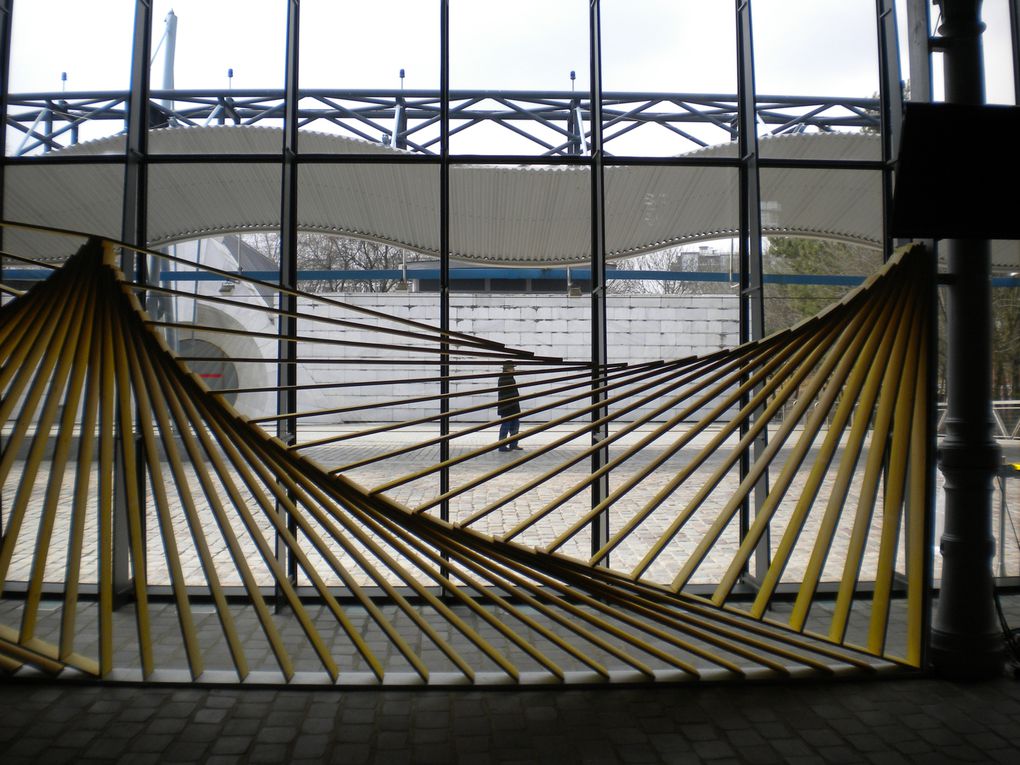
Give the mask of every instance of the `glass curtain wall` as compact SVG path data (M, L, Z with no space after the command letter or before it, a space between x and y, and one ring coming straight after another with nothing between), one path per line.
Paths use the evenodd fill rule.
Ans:
M344 239L400 248L399 259L359 267L358 284L376 285L399 303L417 287L432 291L428 300L443 330L466 326L477 295L501 291L528 307L558 295L556 310L570 311L567 345L549 356L611 364L624 358L613 311L625 298L613 294L614 258L666 250L638 235L675 209L679 221L697 205L692 190L718 218L689 244L713 248L717 270L743 286L731 312L748 340L785 323L770 303L769 280L779 274L775 240L841 227L836 238L878 253L885 249L891 166L882 100L900 107L888 84L908 77L882 66L908 60L902 52L881 49L879 31L885 10L896 9L901 30L925 4L907 0L863 0L845 4L752 0L749 4L604 0L545 3L391 2L380 6L287 0L227 3L111 1L100 14L65 0L7 0L3 70L3 217L90 231L162 248L214 237L226 263L247 245L260 252L271 283L306 289L331 275L300 273L310 251L303 226ZM521 213L522 231L529 225L526 210L509 210L515 194L535 205L527 180L569 180L546 192L563 208L581 203L570 237L542 203L532 226L560 226L540 238L545 246L569 237L573 249L522 252L526 238L484 223L500 213ZM989 99L1015 103L1008 2L988 0ZM858 193L861 223L813 219L812 198L800 206L781 190L792 186ZM289 397L274 390L319 380L296 373L256 385L266 396L234 394L253 413L318 407L310 393ZM273 321L265 327L271 362L288 347L313 358L323 350L299 339L301 322ZM505 328L506 321L523 321L521 309L502 307L483 317L508 346L541 345L530 335ZM411 177L423 192L396 201L372 186L386 173ZM213 351L190 338L191 355L210 354L208 379L233 380L228 367ZM320 311L313 299L272 297L277 311ZM417 225L417 238L403 242L394 231ZM596 505L614 484L589 487ZM19 235L4 233L4 245L16 250ZM489 255L471 250L472 238L491 248ZM464 373L437 362L440 377ZM435 420L440 432L452 427L453 416ZM457 392L438 383L440 397ZM148 74L132 80L132 66Z

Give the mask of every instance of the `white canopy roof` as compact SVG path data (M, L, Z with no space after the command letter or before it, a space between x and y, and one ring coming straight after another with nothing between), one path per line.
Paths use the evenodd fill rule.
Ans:
M451 168L451 256L471 263L538 266L588 262L590 246L590 181L587 167L458 165ZM342 136L302 131L299 138L302 153L405 156L409 161L303 165L299 166L298 221L300 229L378 240L432 255L439 252L439 166L417 162L405 152ZM606 242L610 259L681 244L738 235L738 171L730 167L606 167ZM153 164L149 170L148 232L151 246L232 232L277 229L280 221L281 168L276 163L204 163ZM761 171L763 233L770 235L823 237L879 248L881 239L881 177L875 171L783 168ZM9 219L88 231L118 237L124 169L119 165L46 165L9 167L6 212ZM149 134L150 154L274 154L282 149L281 129L245 126L213 126L160 129ZM861 133L815 134L762 138L761 154L775 159L878 159L879 136ZM115 136L66 148L64 155L123 155L124 137ZM697 151L691 157L734 157L737 145L731 143Z

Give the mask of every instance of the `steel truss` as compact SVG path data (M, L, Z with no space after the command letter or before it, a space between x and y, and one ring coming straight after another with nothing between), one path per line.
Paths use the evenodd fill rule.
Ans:
M297 120L300 129L335 132L418 154L439 155L442 97L439 90L303 90L298 93ZM482 126L492 126L525 139L539 156L585 156L590 154L592 104L589 96L569 91L464 91L450 91L449 114L451 139ZM611 155L620 138L643 126L656 125L676 136L686 151L737 139L739 131L738 95L634 92L606 92L601 101L603 144ZM20 156L44 153L80 142L82 127L97 122L120 122L125 126L117 132L126 132L129 92L120 91L72 93L29 93L9 95L6 125L21 136L17 141L9 140L11 154ZM151 128L221 124L282 127L284 115L284 90L150 90L149 121ZM755 102L755 119L763 135L854 129L880 129L879 99L759 95Z

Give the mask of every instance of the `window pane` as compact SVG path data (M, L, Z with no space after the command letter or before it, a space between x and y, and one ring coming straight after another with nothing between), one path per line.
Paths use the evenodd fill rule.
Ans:
M585 366L591 357L590 302L590 174L586 168L457 166L451 174L451 328L507 348L459 358L450 371L459 378L450 386L461 412L450 428L464 434L451 445L456 454L474 455L451 470L451 486L458 487L487 472L500 468L501 477L457 495L450 503L451 520L464 520L493 502L499 505L471 525L484 533L506 533L583 476L587 462L571 462L591 440L585 428L591 417L584 410L590 402L590 374ZM522 531L516 540L531 545L555 537L591 505L584 490L546 520ZM577 556L591 543L586 529L562 549ZM526 484L531 488L519 497L507 499L513 491ZM512 359L516 369L503 371L505 360ZM515 422L520 438L513 441Z
M129 88L134 7L132 0L112 0L104 5L100 20L93 4L67 0L34 0L14 4L9 75L10 101L8 119L17 121L21 129L6 126L7 154L41 154L72 144L118 133L123 129L123 112L126 102L119 94L96 98L98 91L125 91ZM52 98L19 98L17 94L52 93ZM82 29L97 30L83 35Z
M279 128L282 124L282 90L285 76L286 4L272 0L228 0L212 3L196 0L160 0L152 5L152 64L150 82L154 107L150 115L150 128L202 128L206 126L249 125ZM198 132L169 138L158 135L150 144L151 153L244 153L264 151L264 144L273 144L272 152L278 152L282 140L278 133L272 141L221 131L213 137ZM210 90L214 95L186 95L179 91ZM175 24L176 44L172 47L167 36ZM173 95L160 91L177 90Z
M523 0L510 5L494 0L455 0L450 6L450 79L453 95L451 106L451 152L473 154L529 154L562 153L570 143L571 91L583 98L589 91L588 3L582 1L550 3L539 0ZM550 95L558 108L551 108L549 97L539 101L509 91L525 91ZM541 110L541 121L534 115Z
M439 41L439 4L408 0L382 3L337 3L332 0L305 0L301 7L300 75L302 131L340 134L357 142L365 141L415 151L438 139ZM330 151L358 151L356 147L334 146Z
M986 90L986 99L988 103L1015 105L1015 90L1013 80L1013 54L1011 40L1008 0L984 0L982 7L982 18L986 25L986 29L982 39L983 43Z
M619 458L641 439L652 438L639 452L621 462L610 474L610 490L623 492L610 511L610 533L616 533L633 516L646 515L621 545L610 553L612 566L633 572L676 514L681 512L717 466L717 462L697 469L654 510L650 500L690 463L698 449L677 447L680 440L712 406L691 406L696 396L683 397L696 383L685 359L739 344L739 317L735 287L738 263L734 239L718 238L739 229L738 172L730 168L668 167L615 167L606 169L607 209L607 238L611 252L628 254L609 263L607 310L609 363L628 365L614 374L613 395L621 397L611 405L611 457ZM680 533L654 560L643 575L654 581L669 583L694 551L697 540ZM691 523L707 527L739 481L738 470L730 470L694 513ZM694 582L717 581L722 573L707 560L692 577ZM736 543L735 523L723 532L720 542ZM662 466L646 475L648 463L662 459ZM661 361L661 366L643 370L641 365Z
M881 265L882 220L881 177L880 172L819 169L812 170L768 169L761 172L761 212L763 233L774 243L766 248L765 266L766 282L766 331L771 332L789 326L822 310L853 286L858 279L834 279L829 277L860 277L871 273ZM784 282L777 275L797 274L796 283Z
M665 156L689 152L701 147L730 141L734 134L737 84L735 15L733 4L685 0L669 2L662 0L612 0L601 5L604 140L607 152L616 155Z
M880 128L878 117L879 74L874 3L818 3L811 0L756 0L752 3L753 15L754 53L759 133L761 137L785 134L841 132L875 134ZM821 144L814 150L841 159L871 159L875 152L866 144L852 147L841 143L833 145ZM783 156L782 144L762 141L761 156Z
M439 371L438 336L431 328L439 325L439 296L435 290L423 290L421 275L434 279L439 236L439 169L435 165L409 164L302 165L299 175L298 214L302 230L298 242L298 288L308 293L298 298L298 432L298 443L321 442L301 453L369 489L437 461ZM411 508L438 493L438 473L397 486L385 494ZM362 584L373 584L368 575L331 540L328 546ZM330 585L341 583L323 558L318 567ZM413 448L419 442L433 442L421 448ZM314 560L320 554L307 547ZM376 560L379 571L387 567Z
M67 165L15 166L5 168L4 213L8 220L67 229L120 240L122 217L122 186L124 175L123 165L117 163L98 165ZM4 248L15 254L27 257L63 260L77 248L76 244L69 246L66 239L52 235L24 232L11 228L4 230Z

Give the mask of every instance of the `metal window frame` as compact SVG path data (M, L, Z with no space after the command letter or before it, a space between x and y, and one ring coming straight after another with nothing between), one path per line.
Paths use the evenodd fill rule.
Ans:
M891 162L895 154L895 129L899 116L893 91L899 86L894 0L876 0L878 47L881 72L881 117L883 133L882 161L791 161L758 157L755 121L759 106L754 85L753 34L751 27L752 0L735 0L734 10L737 33L739 152L738 158L614 157L605 153L604 105L609 94L602 91L600 0L589 0L589 127L591 151L584 155L570 139L564 154L545 156L495 155L451 155L450 141L457 114L451 112L453 94L449 88L450 0L439 0L440 27L439 154L404 157L371 154L350 156L302 154L298 145L301 123L297 64L300 39L300 0L279 0L287 3L286 70L283 111L284 139L280 155L149 155L147 146L150 94L148 68L152 32L151 1L136 0L131 86L127 119L128 145L124 157L7 157L5 132L0 143L0 192L5 181L5 167L41 163L64 164L125 163L123 239L145 244L148 166L171 163L279 163L281 167L281 285L296 284L297 180L301 164L422 163L439 167L441 266L440 323L443 330L450 326L449 256L450 244L450 167L476 163L574 165L587 167L591 174L591 258L593 285L591 305L593 388L598 387L598 370L608 362L605 281L605 166L713 166L737 168L740 174L741 282L741 340L755 339L764 334L759 169L791 166L881 170L883 174L883 195L886 206L891 188ZM908 23L925 25L924 44L918 34L910 35L911 76L917 99L930 91L930 57L927 48L928 0L908 0ZM5 126L10 98L8 79L14 0L0 0L0 41L4 66L0 84L0 120ZM297 333L292 321L280 325L281 384L296 382L297 344L283 340ZM1020 0L1010 0L1016 88L1020 101ZM400 119L408 120L419 94L400 91ZM566 94L576 103L569 116L579 134L585 129L577 110L583 107L577 94ZM278 412L297 408L292 387L278 400ZM593 531L593 542L608 535L608 519L600 519ZM608 492L608 479L593 488L592 503L598 503ZM295 423L281 421L281 437L293 438ZM601 449L593 458L593 470L604 464L608 457ZM440 359L441 376L448 377L449 356ZM449 434L449 417L441 418L441 433ZM444 492L450 480L446 469L440 478ZM612 120L619 120L619 104L613 101ZM450 455L447 441L440 451L444 460ZM110 92L109 98L126 96Z

